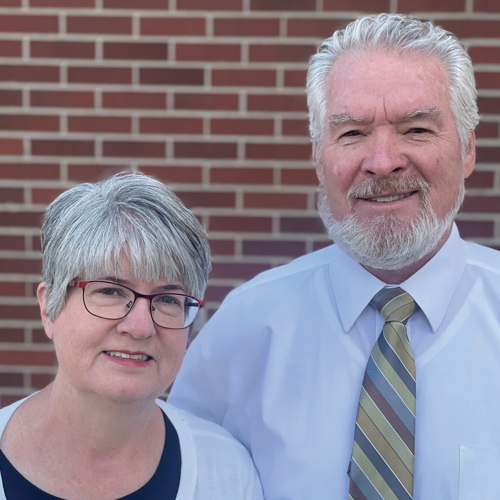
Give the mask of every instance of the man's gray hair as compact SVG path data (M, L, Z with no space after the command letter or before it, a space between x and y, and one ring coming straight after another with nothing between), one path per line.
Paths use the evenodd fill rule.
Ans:
M52 321L57 317L65 303L68 285L74 280L98 279L108 276L120 276L120 268L124 260L129 264L134 277L147 281L166 280L178 280L186 286L188 294L202 298L206 287L211 265L209 244L203 226L174 193L162 183L148 176L138 173L120 173L100 182L80 184L62 193L48 208L45 214L41 233L43 269L43 280L47 285L47 314Z
M380 15L363 17L352 22L344 29L334 32L332 36L324 41L319 48L317 53L310 58L307 79L307 97L311 139L316 146L316 154L319 155L326 117L326 80L334 63L343 55L350 51L366 52L379 49L392 51L399 54L411 52L419 54L436 56L443 64L449 77L450 105L460 142L462 155L466 155L469 149L469 139L479 120L477 104L477 94L472 63L470 58L461 42L451 33L429 22L424 22L406 15L392 14L378 14Z

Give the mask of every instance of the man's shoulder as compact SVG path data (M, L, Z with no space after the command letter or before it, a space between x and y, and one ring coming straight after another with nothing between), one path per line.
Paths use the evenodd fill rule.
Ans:
M287 280L298 284L300 275L308 275L323 267L328 265L332 262L334 244L327 247L299 257L286 264L277 267L263 272L257 275L253 278L230 292L227 298L233 298L241 294L263 286L270 286L274 284L281 287Z
M500 251L476 243L465 241L466 253L466 261L467 265L476 267L485 272L492 273L500 275Z

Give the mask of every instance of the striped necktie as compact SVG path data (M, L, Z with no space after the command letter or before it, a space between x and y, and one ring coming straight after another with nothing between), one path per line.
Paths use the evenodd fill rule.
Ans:
M349 500L411 500L413 496L415 413L416 403L415 363L411 346L408 340L405 323L417 307L411 296L399 288L383 288L370 302L380 312L385 323L368 361L361 389L355 429L353 452L348 473L350 477Z

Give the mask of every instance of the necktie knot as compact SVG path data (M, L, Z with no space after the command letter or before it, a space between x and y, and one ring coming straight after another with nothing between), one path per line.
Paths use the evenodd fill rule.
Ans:
M385 322L399 322L404 324L417 308L416 304L412 297L409 294L399 287L391 288L385 287L375 295L370 303L379 311Z

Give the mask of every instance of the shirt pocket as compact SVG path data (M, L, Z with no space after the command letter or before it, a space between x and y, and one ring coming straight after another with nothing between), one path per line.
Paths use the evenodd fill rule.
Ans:
M500 449L489 448L467 445L460 445L460 469L459 500L475 500L500 499Z

